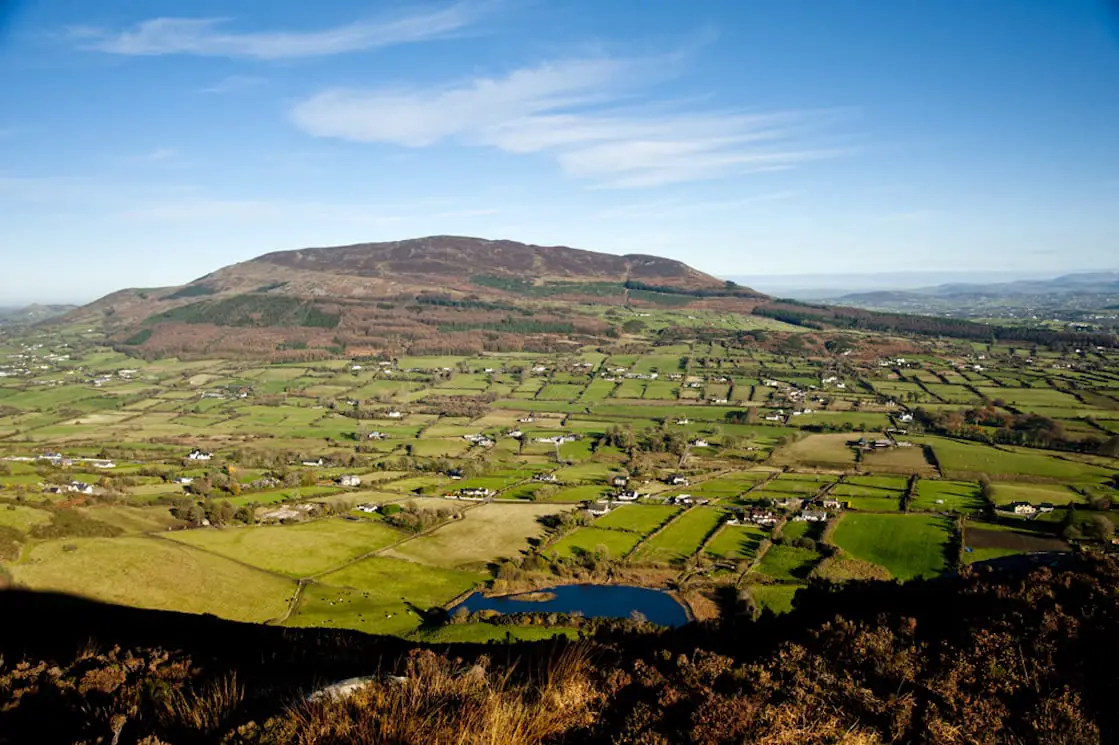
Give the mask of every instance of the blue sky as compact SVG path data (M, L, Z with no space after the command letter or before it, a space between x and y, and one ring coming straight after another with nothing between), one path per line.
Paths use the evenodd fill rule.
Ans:
M673 257L720 276L952 270L1059 272L1119 266L1119 13L1105 0L953 0L585 1L470 0L439 3L214 0L74 3L10 0L0 6L0 302L89 300L120 287L177 284L269 250L459 233Z

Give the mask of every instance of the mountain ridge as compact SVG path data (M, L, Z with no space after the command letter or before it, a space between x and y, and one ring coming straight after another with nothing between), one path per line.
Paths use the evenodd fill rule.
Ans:
M367 354L398 353L405 350L452 353L499 349L511 351L587 345L618 337L622 318L603 319L601 307L631 308L681 307L749 311L769 297L697 270L680 261L646 254L617 255L561 246L547 246L460 236L431 236L409 240L278 251L220 268L181 286L117 291L65 316L63 321L101 321L113 344L141 354L239 354L250 348L256 354L303 352L321 354L356 348Z

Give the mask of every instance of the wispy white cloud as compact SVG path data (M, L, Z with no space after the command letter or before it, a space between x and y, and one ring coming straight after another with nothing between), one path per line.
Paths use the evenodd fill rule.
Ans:
M694 101L654 107L642 104L651 86L671 76L675 57L648 59L572 59L516 70L502 77L472 79L448 85L386 88L372 90L328 89L295 104L290 115L297 126L316 136L374 143L388 143L417 148L448 141L471 146L490 147L513 153L545 153L551 155L566 173L603 187L634 188L701 180L751 172L786 169L814 160L838 156L842 149L807 143L808 132L834 116L834 111L753 111L706 109L696 111Z
M366 204L287 200L244 200L199 197L156 202L126 210L119 215L125 219L157 222L236 221L256 222L262 220L307 221L322 221L372 226L435 219L451 219L480 217L497 214L499 210L490 208L439 209L440 202L430 202L399 204Z
M198 90L199 93L216 94L239 92L260 86L266 82L264 78L256 76L242 75L229 75L213 84L202 88Z
M447 6L372 20L365 20L315 31L229 31L230 18L157 18L144 21L124 30L89 27L70 28L68 33L86 49L129 56L180 55L245 58L268 60L317 57L445 38L476 22L488 10L489 4L479 1L466 0Z
M789 190L759 194L730 200L688 201L680 199L661 200L652 202L620 205L600 211L595 216L601 219L641 219L689 216L702 213L735 210L754 204L792 199L799 195L796 191Z

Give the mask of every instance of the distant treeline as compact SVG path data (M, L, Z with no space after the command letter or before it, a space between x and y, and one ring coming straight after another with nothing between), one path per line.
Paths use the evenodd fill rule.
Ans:
M1119 338L1110 334L1057 331L1048 329L1016 326L995 326L960 319L881 312L846 307L814 305L786 299L754 307L753 314L808 328L819 329L838 328L869 331L915 334L925 336L940 336L988 342L1016 342L1041 345L1049 347L1077 345L1111 347L1119 346Z
M699 289L685 288L668 285L655 285L635 280L626 280L622 285L628 290L638 290L656 293L680 295L699 298L712 297L758 297L758 294L747 288L741 288L731 281L727 281L723 288L703 288Z
M518 308L512 305L505 303L488 302L473 298L459 299L444 295L436 295L424 294L416 297L416 304L461 309L509 311L517 312L527 315L532 315L532 310Z
M1092 436L1081 436L1067 432L1062 422L1036 413L1016 413L1003 411L998 408L1003 402L994 400L991 404L978 408L974 407L963 411L931 411L919 406L913 412L917 423L928 432L974 441L1102 455L1108 457L1119 457L1119 435L1104 439Z
M217 301L203 301L172 309L149 317L144 323L177 322L191 324L213 324L219 326L253 327L270 326L289 326L323 328L336 328L340 320L340 314L325 311L316 304L291 297L244 294Z
M186 298L212 295L216 293L215 289L206 285L188 285L169 295L162 298L162 300L172 300Z

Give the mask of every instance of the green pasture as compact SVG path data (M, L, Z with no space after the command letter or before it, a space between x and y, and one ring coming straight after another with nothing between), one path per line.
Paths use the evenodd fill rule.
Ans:
M643 535L652 532L681 511L679 507L664 505L643 505L635 504L617 508L596 520L594 524L596 528L606 528L633 532Z
M784 544L774 544L764 555L755 568L756 572L776 580L789 582L806 580L810 571L820 559L820 555L815 551Z
M708 507L695 507L690 509L645 543L635 556L636 560L643 563L666 564L675 564L696 553L703 542L726 516L722 509Z
M283 616L296 587L292 581L174 541L142 536L123 536L115 538L75 538L35 543L27 549L21 562L9 566L8 570L16 582L36 590L64 592L129 606L211 614L233 620L262 622Z
M793 598L800 586L796 585L784 584L768 585L756 584L747 586L748 591L760 610L765 611L767 610L777 614L791 611L793 606Z
M973 514L981 511L985 506L979 494L978 485L972 482L939 480L922 479L917 483L916 494L909 506L910 511L954 511Z
M337 519L324 519L296 525L240 527L175 531L167 535L171 539L257 567L295 578L314 575L400 540L405 535L386 525L370 521L353 522Z
M945 569L945 545L949 538L949 520L934 516L844 513L833 534L834 543L855 558L882 566L898 579L906 580L918 577L932 577Z
M354 629L377 634L405 634L416 629L423 621L417 610L425 611L445 604L479 584L485 577L483 573L443 569L393 558L371 557L324 576L304 590L297 611L288 621L288 625Z
M588 554L593 555L604 549L607 556L611 558L621 558L630 552L640 539L640 535L632 532L594 527L581 527L549 547L547 553L554 554L560 558L567 558Z
M705 553L717 558L735 560L748 560L753 558L762 540L768 537L768 532L756 526L740 525L724 525L706 547Z

